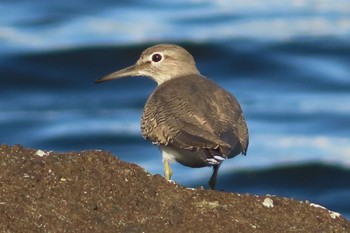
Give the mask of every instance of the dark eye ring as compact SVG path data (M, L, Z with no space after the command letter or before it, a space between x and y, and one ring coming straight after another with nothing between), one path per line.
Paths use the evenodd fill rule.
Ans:
M154 62L158 62L162 60L162 55L158 53L156 53L152 55L152 61Z

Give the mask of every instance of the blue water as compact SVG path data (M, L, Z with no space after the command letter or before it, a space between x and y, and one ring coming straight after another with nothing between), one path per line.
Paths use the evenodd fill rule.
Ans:
M123 160L139 164L154 174L162 174L161 156L158 149L141 137L139 124L143 106L156 84L145 78L132 78L95 85L94 80L106 74L134 63L142 51L149 46L161 42L179 43L192 53L202 74L212 79L237 96L245 113L250 133L250 144L247 157L239 156L225 162L220 169L218 188L227 191L260 194L274 194L319 203L350 218L350 4L348 0L323 1L300 0L290 1L178 1L166 2L158 0L148 1L66 1L11 1L0 2L0 130L0 143L17 144L44 150L73 151L100 149L111 151ZM211 168L191 169L174 163L174 180L184 185L195 187L206 184L211 174Z

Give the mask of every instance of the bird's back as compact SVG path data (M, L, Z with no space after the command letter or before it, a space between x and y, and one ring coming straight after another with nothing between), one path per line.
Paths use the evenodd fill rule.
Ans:
M204 77L197 75L191 75L187 76L174 78L159 85L148 99L143 112L141 126L142 135L147 139L158 145L168 145L183 149L194 150L203 149L216 150L222 155L229 158L241 153L245 154L248 146L248 132L246 123L239 104L235 97L213 82Z

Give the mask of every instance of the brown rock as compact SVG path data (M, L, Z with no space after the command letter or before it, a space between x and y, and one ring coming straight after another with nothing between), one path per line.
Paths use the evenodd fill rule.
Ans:
M46 152L30 149L23 149L20 145L13 146L1 145L0 150L0 232L168 232L321 232L350 232L350 224L347 220L333 212L304 202L273 196L256 196L245 194L229 193L198 189L189 189L167 181L159 175L151 175L137 165L123 162L119 160L110 153L101 151L86 151L74 153L64 153Z

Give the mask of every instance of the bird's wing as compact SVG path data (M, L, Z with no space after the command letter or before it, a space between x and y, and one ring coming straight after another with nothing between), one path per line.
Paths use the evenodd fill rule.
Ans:
M142 118L141 129L143 136L156 144L167 145L171 145L181 148L195 150L199 148L205 148L215 150L226 156L239 154L241 152L245 153L248 135L245 121L239 104L233 96L217 85L209 80L203 77L193 75L188 77L175 78L159 85L147 101Z

